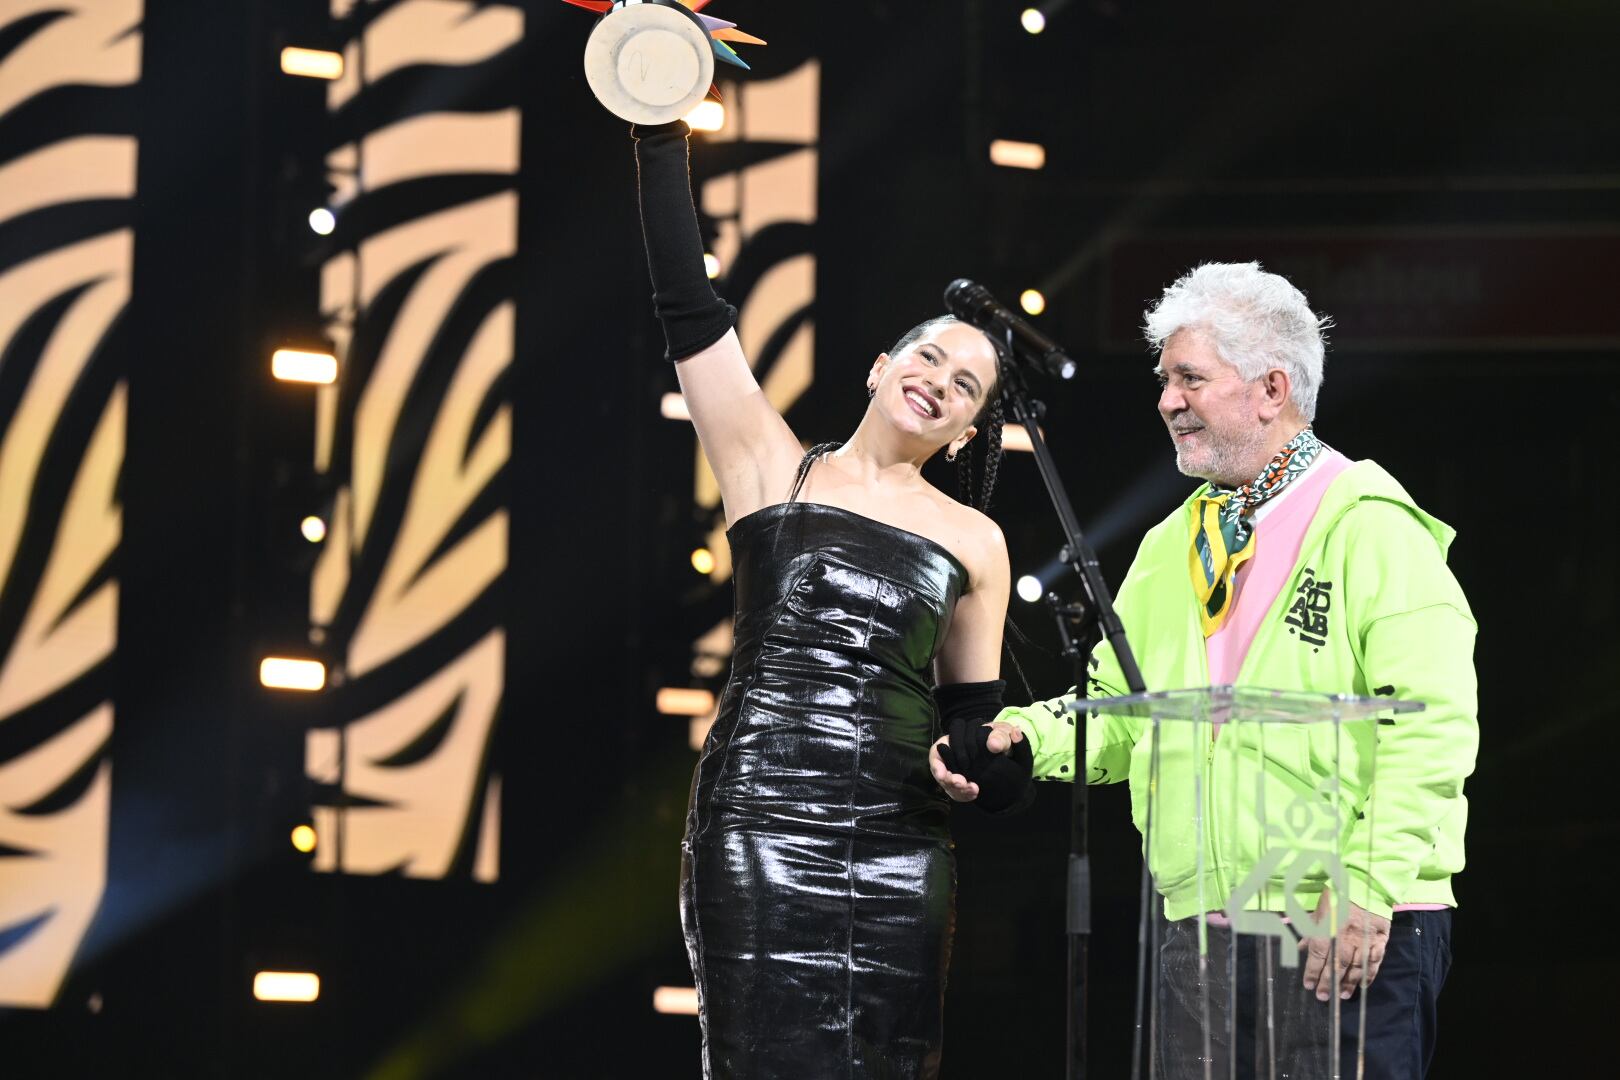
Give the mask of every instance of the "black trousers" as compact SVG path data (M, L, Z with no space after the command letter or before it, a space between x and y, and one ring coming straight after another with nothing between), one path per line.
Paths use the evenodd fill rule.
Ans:
M1342 1069L1345 1080L1355 1080L1354 1048L1362 1008L1367 1009L1365 1080L1419 1080L1426 1075L1434 1054L1437 1028L1436 1002L1451 965L1452 910L1435 911L1398 911L1393 918L1386 954L1376 979L1367 989L1365 1003L1359 991L1344 1005Z
M1303 968L1281 969L1275 950L1279 943L1246 935L1238 939L1234 957L1231 931L1211 925L1207 931L1209 950L1205 963L1199 963L1197 920L1187 919L1164 926L1160 951L1161 977L1154 1037L1158 1074L1170 1080L1201 1080L1207 1063L1215 1076L1226 1077L1232 1068L1241 1080L1267 1075L1330 1076L1332 1055L1321 1042L1327 1031L1327 1008L1299 986ZM1396 912L1384 960L1373 984L1340 1004L1341 1037L1339 1075L1345 1080L1422 1080L1426 1075L1436 1047L1437 999L1451 964L1451 910ZM1366 1012L1365 1072L1358 1074L1356 1052L1363 1008Z

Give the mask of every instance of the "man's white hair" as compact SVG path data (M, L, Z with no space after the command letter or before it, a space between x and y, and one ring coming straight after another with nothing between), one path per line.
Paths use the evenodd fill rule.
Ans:
M1257 379L1272 367L1283 367L1290 375L1292 399L1306 421L1314 420L1318 392L1322 381L1325 346L1323 332L1333 325L1331 318L1313 313L1303 293L1280 275L1263 271L1258 262L1241 263L1208 263L1198 266L1167 287L1161 300L1145 313L1144 333L1156 352L1162 351L1168 339L1180 330L1191 330L1206 335L1224 361L1234 366L1244 380Z

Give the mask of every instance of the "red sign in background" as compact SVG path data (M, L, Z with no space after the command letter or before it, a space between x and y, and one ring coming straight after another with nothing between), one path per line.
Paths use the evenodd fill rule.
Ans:
M1284 275L1306 292L1314 310L1331 315L1336 325L1329 335L1335 349L1620 349L1620 231L1606 226L1586 230L1325 232L1180 234L1134 238L1117 245L1108 256L1105 333L1112 347L1140 342L1142 313L1170 282L1191 267L1204 262L1259 260L1265 268Z

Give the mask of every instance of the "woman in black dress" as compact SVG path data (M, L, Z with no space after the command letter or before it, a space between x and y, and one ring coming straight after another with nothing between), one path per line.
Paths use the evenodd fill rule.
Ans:
M683 849L681 916L700 1000L705 1077L749 1080L936 1076L939 1064L943 992L952 930L955 875L946 799L931 777L927 755L945 720L982 725L999 710L1001 637L1009 590L1008 560L1001 531L982 511L949 498L922 479L921 466L938 451L964 458L976 437L988 445L973 501L986 502L1000 456L999 361L985 334L948 316L923 324L874 361L865 381L872 402L851 438L807 453L758 387L732 328L735 311L716 297L706 277L690 191L684 123L636 131L643 221L657 308L688 407L723 496L736 583L735 646L731 676L697 768Z

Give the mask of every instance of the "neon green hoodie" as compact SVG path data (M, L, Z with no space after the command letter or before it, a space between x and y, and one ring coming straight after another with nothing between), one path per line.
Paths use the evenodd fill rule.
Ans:
M1424 703L1426 710L1379 723L1346 724L1338 752L1343 856L1353 902L1386 917L1395 904L1455 904L1450 877L1463 868L1467 806L1462 783L1474 768L1478 737L1472 649L1476 628L1468 603L1444 560L1455 531L1421 510L1390 475L1370 460L1352 465L1331 482L1304 537L1298 561L1248 649L1237 685L1268 689L1392 696ZM1207 656L1187 567L1192 503L1203 487L1146 535L1115 601L1150 691L1207 686ZM1253 727L1223 728L1206 754L1161 754L1161 790L1191 790L1194 770L1203 769L1206 828L1231 829L1233 799L1238 800L1237 820L1253 822L1254 788L1230 791L1230 754L1255 755ZM1197 914L1201 896L1228 896L1242 868L1210 860L1199 883L1194 863L1194 822L1160 819L1153 869L1171 919ZM1266 725L1266 805L1283 806L1302 790L1327 786L1336 759L1329 725ZM1132 782L1133 819L1141 830L1145 822L1149 764L1146 722L1135 717L1092 717L1087 730L1088 783ZM1073 695L1004 711L999 718L1022 727L1031 742L1036 778L1073 780L1073 729L1064 708ZM1318 646L1285 620L1302 587L1329 600ZM1097 650L1089 693L1096 698L1126 692L1119 667L1106 643ZM1253 836L1228 837L1205 847L1250 865L1264 846L1257 826ZM1250 906L1282 908L1281 875ZM1312 902L1321 889L1320 877L1299 887L1301 902ZM1376 744L1375 791L1366 783L1364 762Z

